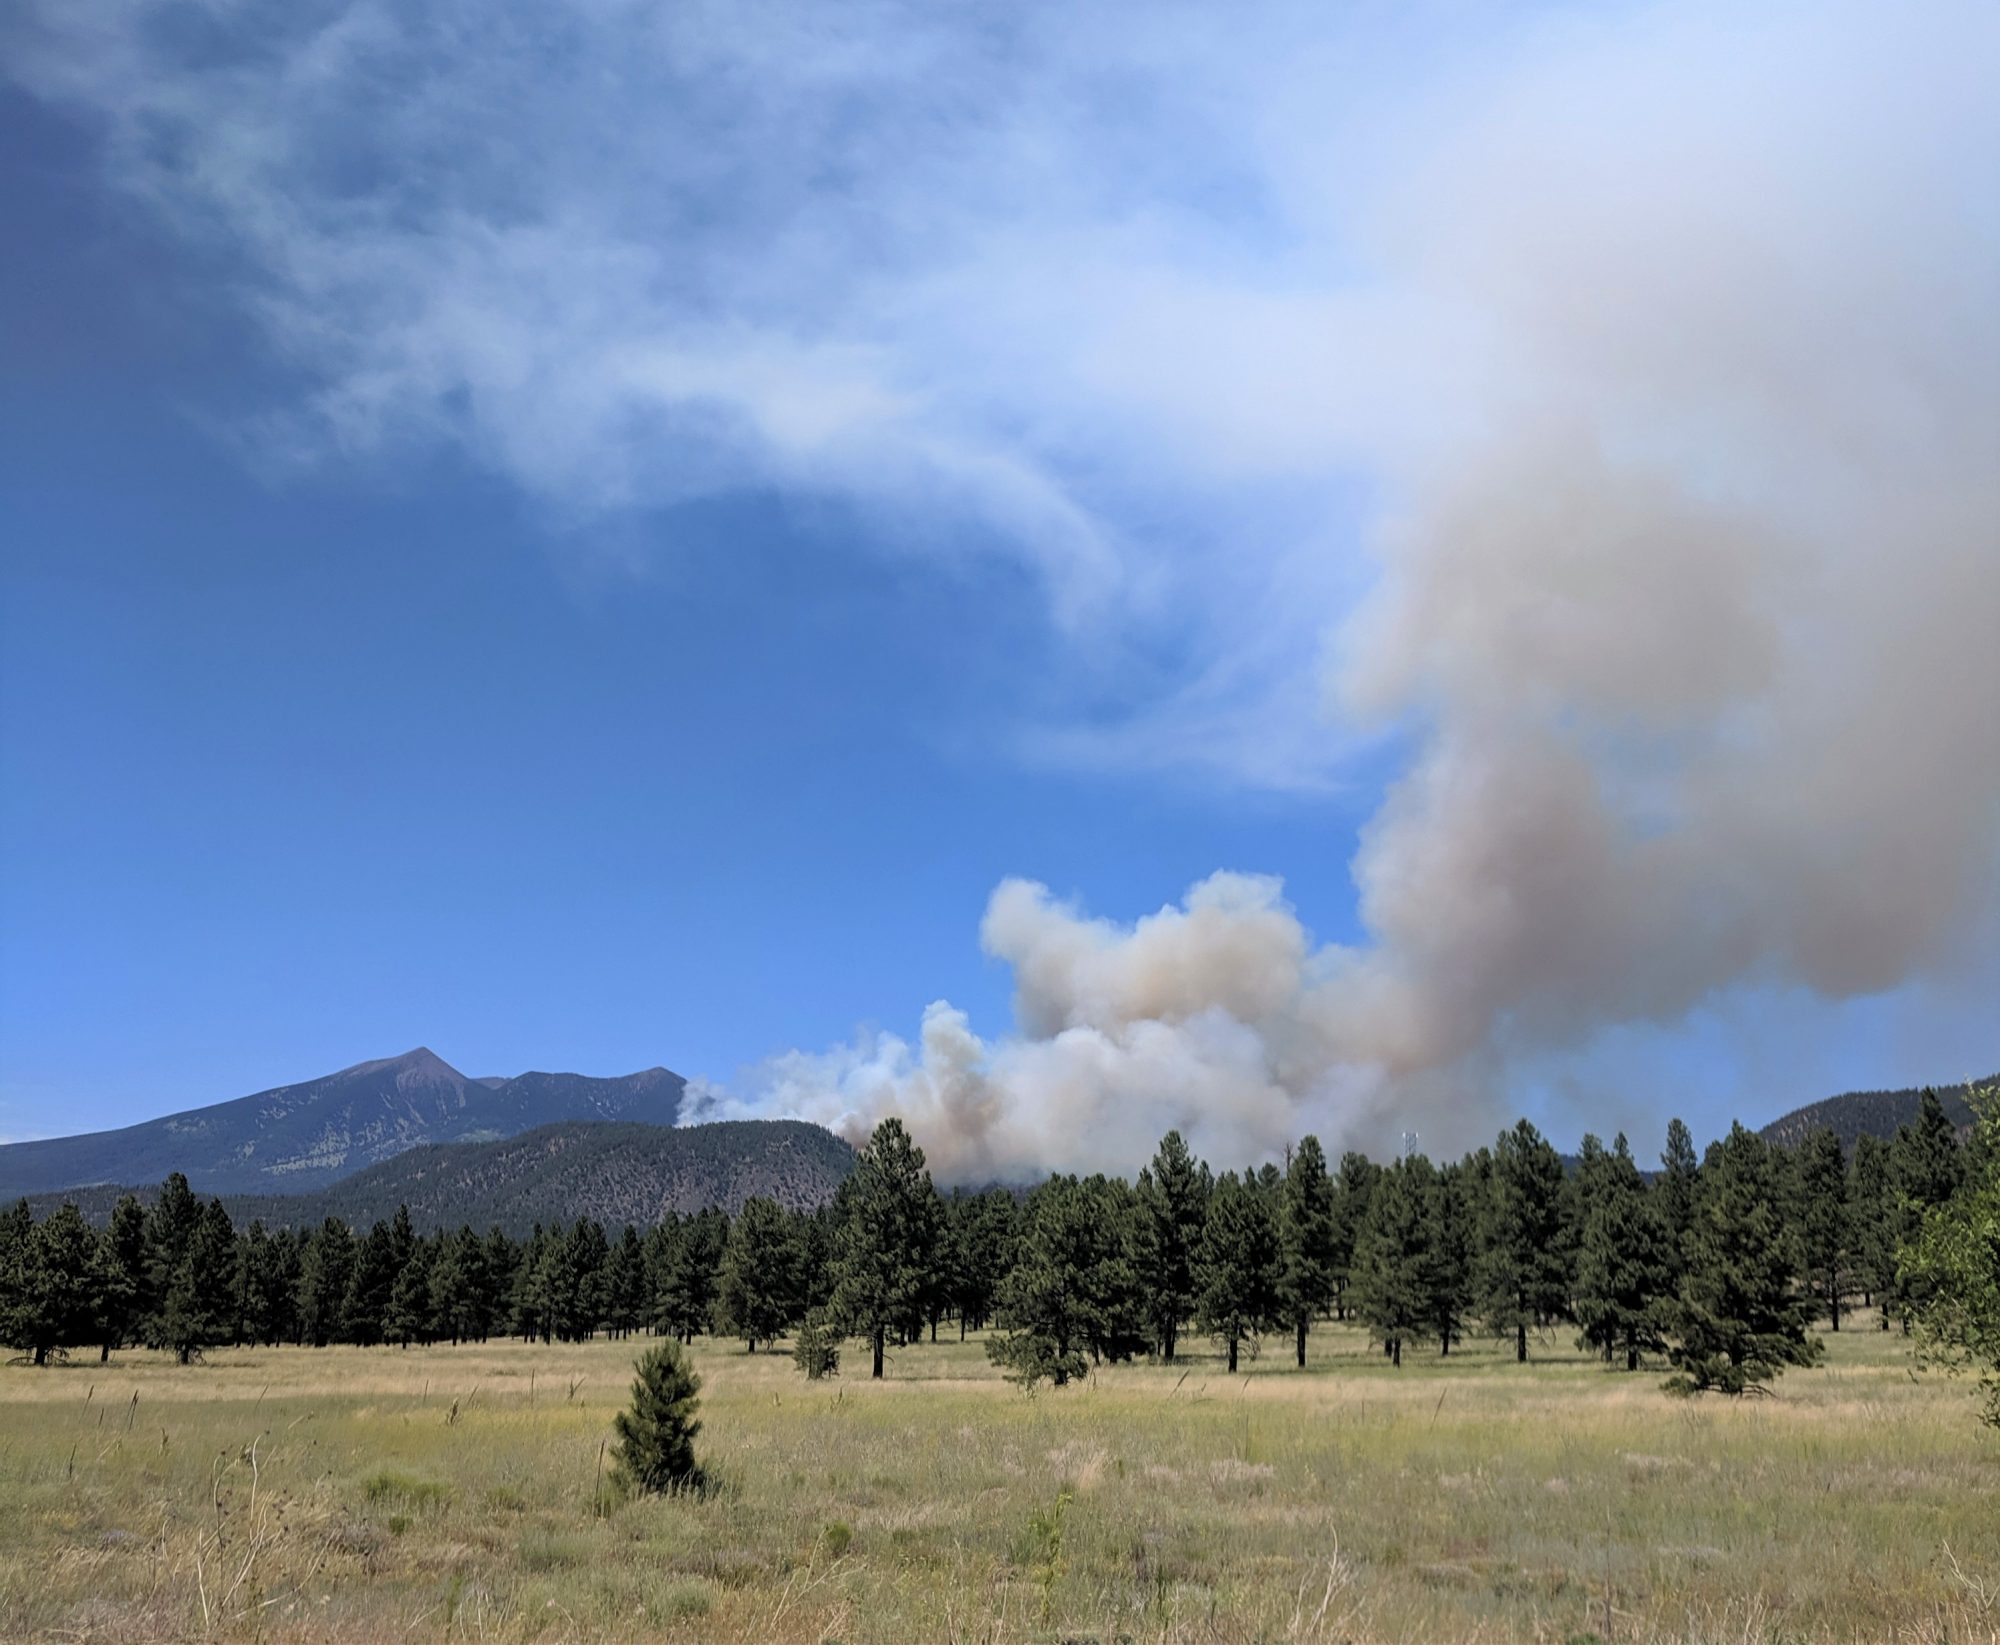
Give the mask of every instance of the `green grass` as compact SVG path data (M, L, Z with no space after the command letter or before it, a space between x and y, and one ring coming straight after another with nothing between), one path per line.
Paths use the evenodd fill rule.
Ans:
M1681 1402L1659 1392L1659 1375L1609 1372L1553 1342L1526 1368L1487 1343L1391 1369L1357 1332L1325 1327L1303 1374L1280 1345L1230 1378L1217 1358L1107 1369L1084 1386L1027 1397L994 1376L978 1343L909 1347L893 1356L888 1380L803 1381L784 1357L701 1343L703 1456L719 1487L703 1497L619 1503L604 1489L602 1447L642 1343L219 1352L186 1369L141 1352L49 1370L0 1367L0 1635L43 1639L1053 1641L1293 1640L2000 1641L2000 1438L1978 1427L1966 1387L1912 1376L1901 1339L1868 1329L1829 1336L1826 1366L1785 1376L1771 1400Z

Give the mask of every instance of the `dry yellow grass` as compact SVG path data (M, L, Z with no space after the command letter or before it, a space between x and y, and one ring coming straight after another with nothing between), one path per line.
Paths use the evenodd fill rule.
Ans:
M1977 1427L1965 1388L1911 1377L1901 1341L1866 1329L1830 1338L1826 1368L1788 1375L1769 1401L1688 1403L1558 1350L1524 1369L1485 1344L1392 1371L1358 1334L1327 1328L1304 1375L1274 1352L1232 1379L1215 1359L1106 1370L1084 1387L1027 1398L992 1375L977 1344L912 1347L894 1356L890 1379L804 1384L786 1360L701 1344L705 1456L723 1482L712 1498L602 1505L599 1453L640 1343L220 1352L186 1370L140 1352L59 1369L0 1368L0 1631L10 1638L354 1640L1275 1640L2000 1641L2000 1439Z

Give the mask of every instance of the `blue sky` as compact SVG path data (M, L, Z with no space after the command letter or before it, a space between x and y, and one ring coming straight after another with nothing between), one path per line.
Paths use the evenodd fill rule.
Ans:
M12 251L0 264L0 1135L110 1126L426 1043L469 1073L674 1066L717 1112L794 1111L853 1125L895 1108L964 1171L1124 1158L1171 1122L1227 1158L1312 1126L1365 1144L1408 1122L1454 1146L1520 1106L1562 1137L1625 1126L1648 1148L1671 1110L1708 1131L1840 1088L1991 1071L1998 756L1910 651L1991 629L1994 547L1980 440L1993 426L1990 206L1967 214L1993 122L1960 74L1974 9L1926 7L1890 48L1865 7L1782 11L1750 27L1703 7L1318 16L1261 7L1221 40L1201 15L859 9L837 26L799 10L314 5L285 17L142 2L27 9L0 90L0 180ZM1841 775L1859 763L1934 797L1922 822ZM1864 98L1880 137L1839 138Z

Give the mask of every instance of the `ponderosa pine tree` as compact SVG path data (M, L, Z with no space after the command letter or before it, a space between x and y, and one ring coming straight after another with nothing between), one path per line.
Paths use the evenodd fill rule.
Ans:
M1138 1191L1142 1221L1140 1253L1146 1316L1163 1362L1174 1361L1181 1325L1195 1312L1196 1270L1211 1185L1208 1167L1195 1160L1178 1130L1170 1130L1162 1139L1151 1163L1139 1174Z
M1813 1131L1800 1146L1794 1164L1798 1201L1798 1230L1805 1276L1828 1314L1832 1331L1840 1331L1842 1303L1848 1288L1851 1248L1848 1166L1838 1134L1823 1126Z
M2000 1087L1972 1094L1975 1117L1974 1146L1966 1150L1966 1176L1954 1196L1926 1210L1915 1240L1901 1255L1906 1291L1915 1298L1913 1322L1922 1362L1953 1374L1976 1374L1983 1390L1982 1421L2000 1427Z
M798 1255L788 1219L774 1200L761 1195L746 1199L730 1233L718 1277L717 1317L730 1332L743 1338L748 1352L755 1352L757 1341L772 1342L800 1313Z
M1810 1365L1818 1359L1822 1346L1806 1332L1814 1306L1794 1280L1801 1266L1796 1235L1785 1223L1778 1170L1768 1144L1736 1122L1727 1138L1711 1147L1702 1167L1693 1223L1685 1245L1685 1265L1674 1310L1671 1360L1680 1373L1666 1384L1673 1392L1717 1391L1733 1395L1761 1390L1788 1365Z
M152 1305L148 1292L148 1249L145 1211L135 1195L121 1195L98 1242L94 1287L98 1298L100 1362L108 1361L111 1352L135 1340Z
M669 1338L648 1350L637 1362L631 1407L614 1417L619 1475L629 1488L648 1495L701 1487L704 1478L694 1456L694 1442L702 1426L696 1415L701 1380L687 1360L680 1345Z
M1294 1331L1296 1363L1302 1369L1306 1363L1307 1336L1312 1322L1331 1306L1335 1292L1338 1233L1335 1216L1335 1190L1318 1137L1307 1134L1292 1152L1282 1189L1280 1227L1282 1262L1280 1285L1281 1313Z
M1927 1088L1922 1094L1918 1119L1900 1128L1888 1149L1892 1215L1898 1261L1889 1293L1906 1334L1910 1331L1915 1313L1929 1302L1930 1274L1903 1266L1899 1254L1917 1244L1928 1212L1950 1201L1963 1181L1964 1163L1955 1130L1935 1091Z
M1094 1316L1100 1284L1096 1271L1104 1263L1126 1261L1116 1230L1104 1226L1101 1204L1076 1177L1055 1175L1037 1187L1025 1205L1015 1262L1003 1280L996 1300L996 1316L1005 1333L986 1341L988 1357L1030 1391L1043 1380L1060 1387L1087 1374L1086 1346L1104 1327Z
M1477 1252L1478 1212L1491 1188L1478 1156L1437 1169L1435 1190L1430 1194L1425 1226L1426 1261L1423 1273L1428 1328L1440 1344L1440 1356L1445 1358L1463 1337L1466 1318L1475 1300L1474 1268Z
M1247 1183L1230 1171L1217 1181L1208 1202L1196 1268L1197 1290L1196 1314L1202 1329L1225 1347L1229 1372L1237 1371L1240 1348L1247 1342L1254 1350L1259 1334L1272 1326L1278 1314L1281 1255L1273 1193L1255 1182Z
M612 1247L609 1266L605 1279L605 1322L612 1335L628 1336L645 1322L649 1295L643 1241L637 1228L629 1222L623 1228L619 1241Z
M1412 1155L1381 1169L1374 1179L1366 1214L1357 1239L1349 1301L1352 1315L1365 1323L1395 1365L1401 1366L1404 1340L1428 1332L1432 1325L1432 1243L1436 1173L1423 1155Z
M1348 1316L1347 1293L1350 1285L1359 1236L1366 1220L1370 1198L1380 1169L1362 1153L1348 1150L1342 1157L1337 1179L1334 1206L1334 1305L1337 1319L1345 1320Z
M836 1251L830 1309L839 1330L870 1342L873 1378L882 1378L887 1338L921 1317L936 1236L937 1200L922 1154L896 1117L881 1121L841 1188L843 1218Z
M153 1328L152 1345L172 1352L183 1366L228 1335L225 1309L233 1276L235 1251L233 1227L219 1198L199 1205L179 1263L168 1280Z
M1887 1149L1879 1138L1865 1132L1856 1138L1848 1183L1853 1275L1866 1307L1880 1303L1879 1321L1882 1331L1890 1329L1888 1299L1894 1287L1897 1262L1897 1225Z
M51 1357L91 1341L98 1333L98 1308L93 1284L96 1237L73 1203L65 1202L57 1211L32 1226L16 1246L15 1271L6 1316L0 1324L6 1342L27 1352L36 1366L47 1364Z
M1526 1363L1528 1332L1566 1316L1571 1272L1562 1159L1531 1123L1523 1118L1511 1130L1501 1133L1495 1145L1476 1270L1480 1314L1494 1333L1514 1335L1517 1362Z
M976 1195L954 1194L947 1210L954 1252L951 1266L955 1291L953 1304L958 1316L961 1341L968 1328L981 1328L992 1318L1000 1285L1016 1260L1017 1210L1013 1195L997 1187Z
M1622 1349L1627 1371L1637 1371L1642 1353L1665 1350L1663 1329L1672 1295L1673 1270L1664 1220L1631 1155L1624 1135L1619 1135L1611 1152L1603 1156L1579 1246L1574 1308L1581 1330L1579 1345L1596 1349L1609 1361Z
M1692 1137L1686 1124L1677 1117L1669 1120L1665 1148L1661 1156L1662 1172L1655 1185L1655 1204L1666 1233L1668 1258L1676 1286L1683 1269L1685 1241L1693 1225L1695 1200L1698 1187L1699 1163Z
M344 1306L351 1281L354 1258L353 1241L346 1224L329 1216L305 1245L301 1258L298 1323L302 1341L318 1348L345 1337Z

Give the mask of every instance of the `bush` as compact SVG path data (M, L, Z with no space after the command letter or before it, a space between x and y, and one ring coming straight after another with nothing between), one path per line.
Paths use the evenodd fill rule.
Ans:
M700 1488L706 1481L694 1458L693 1443L702 1426L695 1416L701 1380L689 1364L679 1344L669 1339L649 1350L637 1363L631 1409L616 1416L614 1424L618 1439L617 1455L620 1478L631 1490L652 1494Z
M819 1380L827 1376L838 1374L840 1339L830 1327L821 1311L815 1310L800 1325L795 1335L794 1360L797 1367L809 1380Z

